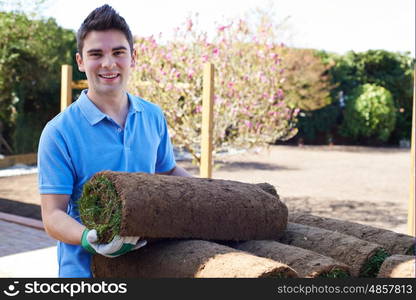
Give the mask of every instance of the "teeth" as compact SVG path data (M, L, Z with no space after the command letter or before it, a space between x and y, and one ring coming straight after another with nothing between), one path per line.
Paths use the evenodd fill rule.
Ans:
M119 75L116 74L112 75L100 75L100 76L105 78L110 79L114 78L118 76Z

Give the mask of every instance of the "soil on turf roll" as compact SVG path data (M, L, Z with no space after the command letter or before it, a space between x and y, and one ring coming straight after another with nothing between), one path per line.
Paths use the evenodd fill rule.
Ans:
M415 270L416 266L416 260L415 256L407 255L397 255L397 254L389 257L384 261L380 269L379 273L377 277L382 278L416 278L416 274Z
M289 220L290 222L328 229L332 231L336 231L356 237L360 239L379 244L385 248L389 253L394 254L413 255L415 250L415 238L411 236L384 229L379 228L343 220L322 217L300 212L294 213L289 213Z
M92 272L94 277L101 278L106 278L110 277L115 278L258 278L263 277L290 278L294 278L298 277L296 272L285 264L279 263L270 259L260 257L212 242L200 240L186 240L164 241L166 240L147 245L144 247L115 258L109 258L99 255L94 255L92 262Z
M379 245L337 232L315 227L299 224L289 222L283 236L278 240L282 243L295 246L313 251L332 258L344 263L351 268L351 275L355 277L376 277L381 265L389 255L387 251Z
M251 253L255 255L271 259L285 264L291 267L298 273L299 277L306 278L314 278L318 277L337 278L350 277L350 268L346 265L331 258L309 250L301 248L280 243L276 241L248 241L232 245L237 249Z
M109 242L116 233L122 236L139 236L143 238L192 238L208 240L244 240L275 239L279 237L286 227L288 211L286 205L276 197L271 195L255 184L226 180L157 175L151 174L103 171L96 174L84 185L83 193L79 201L81 220L89 229L96 228L101 242Z

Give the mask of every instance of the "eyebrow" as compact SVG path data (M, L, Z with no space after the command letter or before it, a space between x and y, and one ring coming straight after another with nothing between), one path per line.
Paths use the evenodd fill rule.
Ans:
M128 49L124 46L120 46L113 48L112 51L126 50ZM96 48L98 49L91 49L87 51L87 53L91 53L102 52L102 49Z

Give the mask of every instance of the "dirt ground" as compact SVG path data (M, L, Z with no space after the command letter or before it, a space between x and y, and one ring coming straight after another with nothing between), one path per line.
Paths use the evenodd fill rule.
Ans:
M213 173L213 178L234 180L252 183L267 182L275 186L281 198L291 211L304 211L318 215L352 221L392 230L407 234L407 211L409 195L410 173L410 149L378 148L343 146L272 146L267 149L217 157L215 169ZM0 211L17 214L40 219L40 199L37 188L37 174L9 177L0 177ZM193 174L198 175L198 169L188 161L177 162Z

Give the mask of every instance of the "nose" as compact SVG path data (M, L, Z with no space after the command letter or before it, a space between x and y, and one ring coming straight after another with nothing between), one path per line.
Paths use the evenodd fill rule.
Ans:
M114 58L110 55L105 55L103 58L102 62L101 64L103 68L107 68L110 69L114 67L115 66L115 62Z

